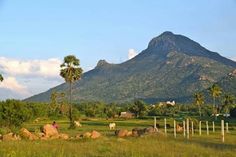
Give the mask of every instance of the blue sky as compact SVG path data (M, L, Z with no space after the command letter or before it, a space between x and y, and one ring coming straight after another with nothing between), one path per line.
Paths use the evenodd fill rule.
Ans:
M10 97L21 98L44 91L53 86L63 82L54 71L55 76L50 74L50 71L43 71L33 72L26 68L33 62L39 67L43 68L41 63L48 63L48 65L57 65L67 54L75 54L81 61L81 65L85 71L91 69L96 65L98 60L105 59L109 62L114 63L119 63L128 60L128 52L131 48L133 52L139 52L147 47L148 42L154 37L165 31L171 31L177 34L183 34L196 41L207 48L229 58L235 59L236 55L236 0L198 0L194 1L184 0L101 0L98 1L92 0L83 1L79 0L42 0L38 1L26 0L0 0L0 67L10 62L13 66L24 63L24 66L18 71L25 71L24 73L12 72L6 71L6 69L14 71L13 67L5 67L5 69L0 69L6 78L10 77L8 84L14 82L21 87L18 91L27 90L26 94L20 95L14 91L9 92L10 94L3 98Z

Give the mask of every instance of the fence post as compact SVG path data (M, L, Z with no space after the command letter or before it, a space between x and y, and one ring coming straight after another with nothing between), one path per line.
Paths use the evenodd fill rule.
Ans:
M229 133L228 125L228 121L226 124L226 133Z
M208 121L206 121L206 123L207 135L209 135L209 130Z
M199 135L201 135L201 121L199 121Z
M186 132L185 119L183 122L183 134L185 138L186 136Z
M189 119L187 119L187 126L186 124L187 128L187 139L189 139Z
M224 120L221 120L221 128L222 142L226 141L225 140L224 135Z
M154 117L154 127L155 133L157 130L156 121L156 117Z
M215 131L215 125L214 121L212 122L213 134Z
M164 120L164 123L165 135L167 135L167 131L166 122L166 117Z
M174 119L174 136L176 139L176 121Z
M192 134L193 137L194 135L194 128L193 121L191 121Z

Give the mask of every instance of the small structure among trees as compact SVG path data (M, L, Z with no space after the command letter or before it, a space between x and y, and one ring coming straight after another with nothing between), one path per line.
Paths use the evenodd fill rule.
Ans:
M122 118L128 119L136 117L135 116L135 114L128 111L126 112L121 112L119 117Z
M161 102L159 103L159 107L164 106L175 106L176 104L176 102L174 101L167 101L165 102Z

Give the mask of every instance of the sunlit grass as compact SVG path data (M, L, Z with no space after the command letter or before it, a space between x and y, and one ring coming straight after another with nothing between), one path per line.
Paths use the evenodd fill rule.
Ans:
M85 139L79 140L75 139L67 140L33 141L29 141L1 142L0 145L0 156L33 157L67 157L86 156L90 157L94 156L101 157L105 156L124 157L202 157L231 157L235 156L236 146L236 130L230 130L230 134L226 134L225 139L225 143L221 142L220 130L218 127L214 135L210 130L210 134L208 137L204 129L201 136L199 136L197 130L192 138L191 134L189 140L183 137L183 134L177 134L177 139L174 138L172 129L168 129L168 133L167 136L161 134L142 136L144 137L131 137L123 139L120 139L114 136L114 131L109 131L108 124L113 120L103 120L81 121L83 127L72 130L68 130L68 124L67 120L58 120L60 127L60 132L67 133L71 136L82 133L86 131L96 130L102 133L103 137L97 140ZM139 127L142 128L153 125L153 120L117 120L116 122L118 129L124 128L130 130L135 127ZM33 123L27 123L23 125L28 129L33 130L39 128L42 124L51 123L51 121L44 121L37 124ZM163 121L161 120L157 122L163 127ZM172 120L168 120L168 123L171 124ZM163 128L159 129L163 132Z

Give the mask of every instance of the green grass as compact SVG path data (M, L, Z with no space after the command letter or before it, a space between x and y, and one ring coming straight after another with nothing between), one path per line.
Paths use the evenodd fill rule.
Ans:
M168 135L166 136L162 134L150 135L139 137L131 137L123 139L120 139L114 136L114 131L108 130L108 125L112 120L96 119L82 122L83 127L72 130L68 130L68 122L62 119L57 121L60 126L60 132L69 134L72 136L88 131L96 130L102 133L103 137L99 139L95 140L88 139L76 140L75 139L66 141L62 140L36 141L24 141L26 140L7 142L0 142L0 157L49 157L75 157L79 156L96 157L110 156L119 157L192 157L231 157L236 156L236 131L234 127L231 127L230 133L225 135L225 143L221 142L220 128L216 127L216 133L213 134L210 129L210 134L208 137L205 130L202 131L202 136L198 136L198 132L188 140L184 138L182 134L177 134L176 140L173 136L172 129L168 129ZM140 127L142 128L153 125L153 121L149 119L145 120L119 120L115 121L119 129L124 128L130 130L135 127ZM43 124L49 123L52 121L44 121L37 124L33 123L27 123L23 126L32 131L39 128ZM163 120L158 121L162 128L163 128ZM172 125L172 121L170 118L167 123ZM235 127L234 121L232 123ZM161 130L163 133L163 129L159 129Z

